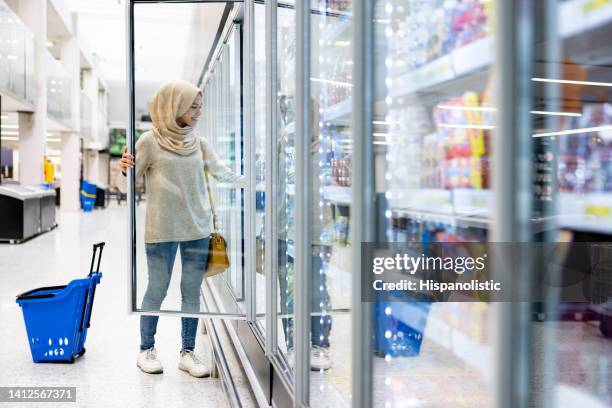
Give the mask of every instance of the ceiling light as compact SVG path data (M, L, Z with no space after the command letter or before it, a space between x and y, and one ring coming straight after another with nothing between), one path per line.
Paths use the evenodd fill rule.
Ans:
M12 129L17 129L20 127L17 125L7 125L3 124L2 126L1 124L1 128Z
M18 58L18 56L16 55L8 55L7 58L9 60L17 60Z
M374 141L373 144L376 145L390 145L391 143L380 141Z
M61 138L47 138L47 142L61 142Z
M612 83L603 82L587 81L564 80L559 79L539 78L532 78L532 81L538 82L559 83L563 84L586 85L599 86L608 87L612 87Z
M602 126L586 128L571 129L562 131L554 132L540 133L532 135L534 137L547 137L554 136L569 135L574 134L589 133L603 131L612 131L612 126Z
M0 115L0 119L4 120L10 118L6 115Z
M2 135L13 135L18 136L19 134L18 132L14 131L6 131L2 132Z
M17 141L20 139L17 137L6 137L2 136L0 139L4 141Z
M46 43L46 47L50 48L54 46L56 44L52 41L47 41Z

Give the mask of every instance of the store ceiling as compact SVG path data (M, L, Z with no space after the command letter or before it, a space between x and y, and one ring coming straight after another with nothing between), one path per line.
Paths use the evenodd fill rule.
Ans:
M163 78L182 78L185 71L190 73L190 69L185 69L184 62L194 50L188 49L191 32L195 32L211 38L204 38L199 43L200 47L211 46L222 15L223 3L193 4L135 4L135 25L136 79L140 82L159 82ZM99 68L107 82L124 82L126 77L125 48L125 0L67 0L71 11L78 13L80 35L84 37L91 50L96 56ZM206 7L206 27L215 27L215 30L193 30L194 7ZM202 47L197 52L202 53Z

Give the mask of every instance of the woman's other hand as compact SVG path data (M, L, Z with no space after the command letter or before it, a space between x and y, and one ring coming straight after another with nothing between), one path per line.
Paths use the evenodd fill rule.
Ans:
M127 169L129 168L133 168L134 166L134 158L130 153L129 155L128 150L125 146L123 154L119 162L120 169L123 175L127 175Z

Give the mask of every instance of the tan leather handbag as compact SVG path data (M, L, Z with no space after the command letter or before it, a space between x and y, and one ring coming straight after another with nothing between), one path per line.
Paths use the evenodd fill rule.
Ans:
M209 237L209 251L205 275L206 278L220 274L229 268L230 263L227 251L227 243L224 237L220 233L217 226L217 217L214 205L213 198L208 176L208 171L204 170L205 178L210 205L213 223L213 231Z

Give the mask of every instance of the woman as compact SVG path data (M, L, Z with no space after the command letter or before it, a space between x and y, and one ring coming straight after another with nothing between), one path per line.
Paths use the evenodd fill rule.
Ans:
M136 180L144 174L147 196L145 231L145 242L148 272L148 284L142 303L142 310L158 311L166 295L177 250L180 249L182 266L181 281L182 311L191 313L200 311L199 295L207 260L211 218L204 175L204 167L217 181L228 182L239 188L244 180L221 163L211 144L199 135L194 129L201 114L202 102L202 91L187 81L177 80L165 84L156 91L150 104L153 129L143 134L136 144ZM162 373L163 368L154 348L158 316L140 316L141 343L136 365L145 373ZM182 318L182 344L179 367L194 377L203 377L209 375L209 371L194 353L198 318ZM134 157L129 154L126 149L120 161L121 172L125 175L128 168L134 167Z

